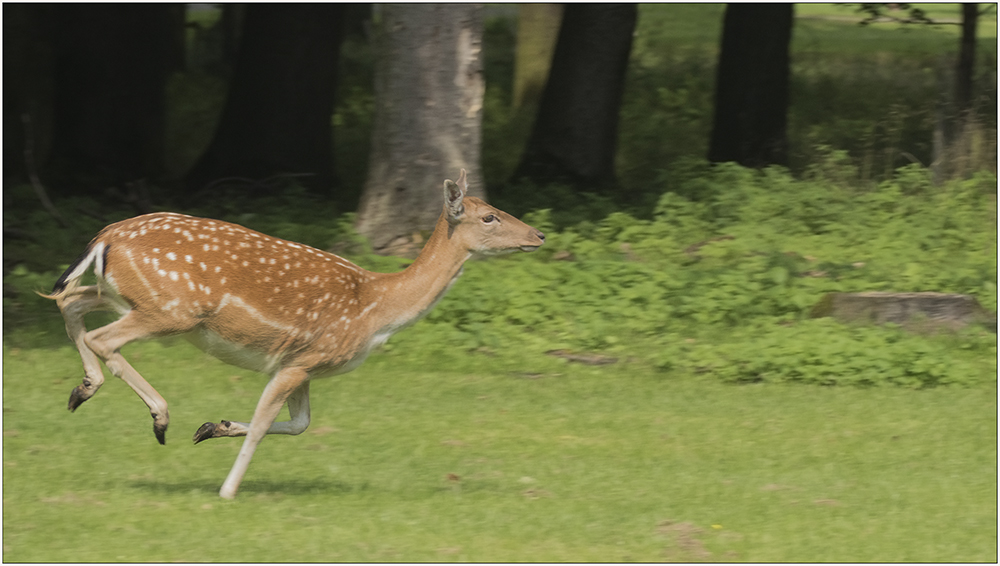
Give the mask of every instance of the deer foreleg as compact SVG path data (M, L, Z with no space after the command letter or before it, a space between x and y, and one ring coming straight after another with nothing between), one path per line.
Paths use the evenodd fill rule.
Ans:
M290 394L287 400L290 416L290 421L273 422L265 434L274 434L297 435L306 430L310 422L309 393L309 381L306 381ZM219 423L205 422L192 437L195 444L211 438L232 437L246 436L249 430L250 423L223 420Z
M307 371L302 368L286 368L281 370L269 381L258 403L251 421L247 429L245 440L235 462L220 491L220 496L227 499L233 499L248 467L257 446L270 429L282 406L293 393L306 383L309 377ZM304 392L306 399L308 391Z

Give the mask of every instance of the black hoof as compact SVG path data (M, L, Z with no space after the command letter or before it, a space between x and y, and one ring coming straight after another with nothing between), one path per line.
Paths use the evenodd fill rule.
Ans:
M165 434L167 427L165 426L160 426L154 423L154 434L156 438L161 445L165 445Z
M84 396L84 387L80 385L75 387L71 393L68 404L68 410L73 412L84 402L89 398Z
M206 422L197 430L193 437L193 442L196 444L202 441L213 437L217 424L210 422Z

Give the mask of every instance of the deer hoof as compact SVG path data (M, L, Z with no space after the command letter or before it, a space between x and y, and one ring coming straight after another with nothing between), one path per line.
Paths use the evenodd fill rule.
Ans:
M165 423L154 422L154 427L153 425L154 434L156 438L161 445L165 445L165 434L168 425Z
M68 410L73 412L84 402L89 398L83 385L78 385L72 390L68 404Z
M206 422L197 430L193 437L193 442L196 444L204 440L214 437L215 430L217 425L211 422Z

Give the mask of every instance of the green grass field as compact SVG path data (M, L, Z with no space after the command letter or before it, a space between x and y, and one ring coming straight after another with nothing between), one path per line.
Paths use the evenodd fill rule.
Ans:
M221 364L180 341L132 346L126 353L170 403L172 422L166 447L155 443L147 410L123 382L111 377L99 394L71 415L64 406L82 371L71 347L3 349L4 562L282 561L996 561L996 386L924 390L835 388L772 385L726 386L709 379L653 371L636 363L591 367L526 356L515 373L483 354L470 360L471 372L410 367L396 351L377 354L358 371L313 384L313 425L300 437L269 437L260 447L236 501L221 500L216 494L239 448L239 439L218 439L194 447L188 438L204 420L248 419L264 382L262 377Z

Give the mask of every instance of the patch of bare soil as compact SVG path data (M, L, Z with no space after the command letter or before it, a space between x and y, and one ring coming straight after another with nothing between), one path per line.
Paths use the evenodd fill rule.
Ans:
M665 560L672 562L707 561L712 558L712 553L708 551L703 542L699 537L704 531L690 522L678 522L671 520L665 520L658 525L657 532L669 538L670 544L665 550Z

